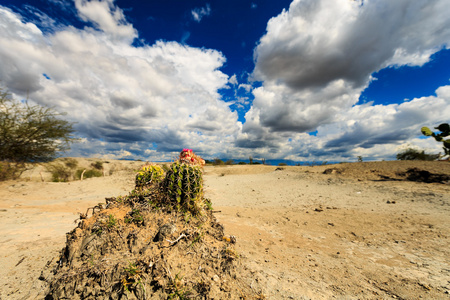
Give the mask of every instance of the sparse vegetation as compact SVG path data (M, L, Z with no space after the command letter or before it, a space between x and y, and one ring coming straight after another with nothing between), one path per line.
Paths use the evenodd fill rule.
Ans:
M115 226L116 226L117 221L115 217L113 217L115 216L111 214L109 215L108 216L107 227L110 228L114 227Z
M225 164L226 163L222 160L218 158L215 158L212 163L214 166L220 166Z

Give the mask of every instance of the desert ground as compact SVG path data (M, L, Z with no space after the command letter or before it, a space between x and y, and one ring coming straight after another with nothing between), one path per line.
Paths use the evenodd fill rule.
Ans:
M208 166L204 168L205 196L212 201L215 217L225 226L225 233L236 237L239 262L252 271L247 283L254 289L261 290L266 299L450 299L450 162L422 162L387 161L354 163L310 167L288 166L283 167L258 165ZM42 166L25 172L19 180L0 182L0 299L43 299L46 286L40 273L48 263L54 263L65 243L66 233L73 229L80 213L85 213L88 208L104 202L106 197L126 195L133 189L135 172L144 162L111 161L103 164L105 176L63 183L49 182L49 176ZM95 160L79 159L81 165L90 163Z

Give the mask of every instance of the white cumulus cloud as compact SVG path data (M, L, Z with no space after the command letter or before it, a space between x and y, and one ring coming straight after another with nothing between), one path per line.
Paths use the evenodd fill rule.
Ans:
M280 153L287 151L289 158L304 153L318 157L334 154L342 159L354 155L353 146L368 149L390 144L395 146L420 134L420 125L440 120L448 122L448 105L447 86L437 90L438 95L417 99L398 105L359 106L358 101L361 93L373 79L370 74L390 66L421 66L430 61L430 56L443 48L450 48L450 11L447 1L371 0L362 1L342 0L294 0L288 9L268 21L267 30L254 51L255 65L252 79L262 82L262 86L253 90L254 97L253 106L246 114L242 132L237 141L237 146L247 148L268 147ZM305 134L318 130L317 137Z
M146 149L156 149L162 152L178 151L184 147L194 148L198 151L221 151L223 142L231 143L231 139L241 127L236 115L221 99L217 89L226 87L229 77L218 69L225 63L225 58L220 51L190 47L174 42L161 42L136 48L130 43L137 34L132 25L126 22L121 10L110 1L86 1L76 0L79 15L86 21L92 22L96 28L88 27L81 29L68 26L44 33L32 23L23 21L20 15L0 6L0 58L1 63L0 78L2 85L18 99L29 97L30 101L68 112L67 118L76 123L75 128L88 142L73 146L74 152L86 155L88 151L106 154L110 152L144 155Z

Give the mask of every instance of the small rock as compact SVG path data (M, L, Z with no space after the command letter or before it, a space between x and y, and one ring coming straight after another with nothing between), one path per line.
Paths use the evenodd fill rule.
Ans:
M174 224L168 223L163 225L162 225L159 230L154 239L155 243L157 241L162 241L167 237L176 232L176 227Z

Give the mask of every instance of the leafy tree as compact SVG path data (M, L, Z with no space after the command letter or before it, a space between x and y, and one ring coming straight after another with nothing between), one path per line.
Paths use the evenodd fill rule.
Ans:
M53 108L46 108L41 106L18 102L10 98L8 93L0 89L0 161L12 163L39 162L49 161L55 158L57 152L68 150L70 143L74 141L72 124L64 120L58 118L64 114L56 112Z
M450 136L450 125L447 123L443 123L436 127L434 128L440 131L440 133L436 133L431 131L428 127L422 127L421 130L422 134L426 136L430 136L434 137L436 141L441 142L443 143L443 147L445 155L443 156L450 156L450 138L448 139L444 139L444 137Z

